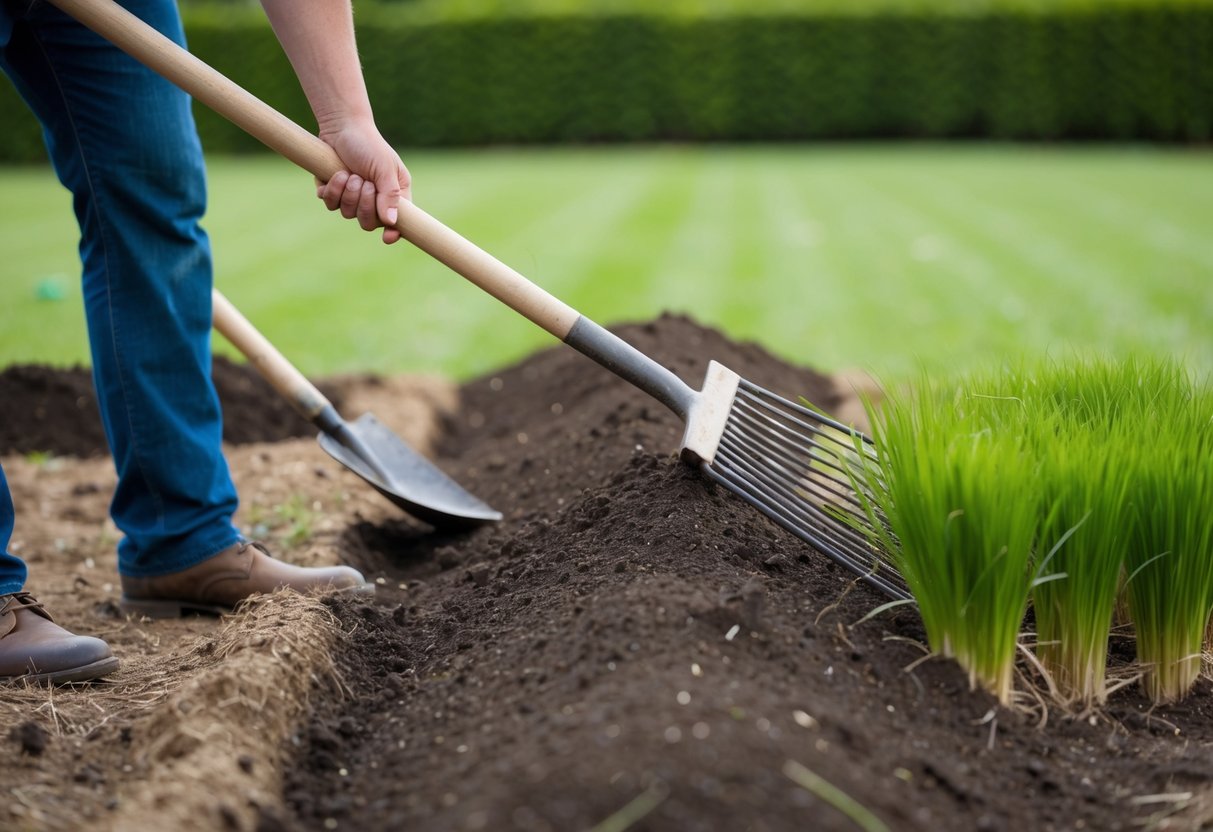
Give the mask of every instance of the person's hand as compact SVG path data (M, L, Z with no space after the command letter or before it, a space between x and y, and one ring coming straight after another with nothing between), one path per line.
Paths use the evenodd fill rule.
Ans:
M333 147L347 169L337 173L327 182L317 184L317 194L329 210L338 211L347 219L357 218L361 228L368 231L383 227L383 242L390 244L400 239L401 235L395 228L399 198L411 199L411 177L399 156L384 139L371 120L347 122L322 129L319 136Z

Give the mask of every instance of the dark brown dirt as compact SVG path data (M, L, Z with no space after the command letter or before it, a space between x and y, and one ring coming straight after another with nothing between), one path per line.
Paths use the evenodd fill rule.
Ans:
M884 599L672 457L682 427L660 405L561 346L464 387L464 406L440 461L472 489L505 512L505 523L462 537L430 538L404 520L354 526L348 534L349 558L385 583L375 604L335 605L348 630L341 663L351 695L318 707L285 790L292 816L265 815L266 828L563 830L595 828L666 830L855 830L856 822L790 777L798 764L838 787L896 830L1127 829L1171 815L1172 828L1199 828L1210 819L1213 731L1208 681L1184 706L1151 710L1131 685L1101 714L1079 720L1035 707L999 709L949 662L922 659L923 632L914 610L904 607L861 622ZM837 404L830 380L674 316L621 330L625 338L697 386L710 357L789 398L803 395L828 410Z
M1077 719L1036 703L1025 662L1022 707L1001 709L946 660L924 660L922 625L911 607L863 618L886 600L674 458L682 426L663 407L565 347L557 347L463 387L438 463L507 515L500 525L460 536L437 536L366 497L339 471L319 476L325 459L310 442L238 450L244 500L272 508L295 494L316 510L312 533L381 584L374 603L330 602L346 633L337 656L346 689L316 688L309 718L288 745L283 804L256 802L260 829L599 830L852 830L860 827L825 798L790 777L806 769L847 794L893 830L1209 829L1213 817L1213 688L1206 679L1183 705L1153 709L1129 684L1104 712ZM625 338L697 387L710 357L786 397L807 397L828 411L845 406L835 382L676 316L620 329ZM42 575L57 559L65 518L54 499L65 476L98 478L96 470L55 471L16 459L23 504L50 506L19 517ZM57 735L41 758L31 756L37 737L11 735L6 782L60 792L46 758L68 753ZM96 626L89 610L115 592L88 563L74 567L92 582L51 596L58 610L83 597L69 624ZM158 661L139 652L139 640L162 644L159 624L129 621L105 636L121 640L124 662ZM247 410L224 408L232 435L274 419L261 409L282 404L273 394L254 394ZM103 813L132 776L110 766L91 811ZM104 713L102 690L55 693L60 704ZM105 760L82 741L61 777ZM68 536L64 548L75 557L113 549L100 534L90 548ZM66 403L80 383L41 371ZM105 502L101 487L90 499L89 528L100 522ZM1113 658L1122 668L1133 652L1128 640L1116 642ZM21 409L0 390L5 428ZM244 799L237 788L213 798L219 808ZM60 404L41 417L57 423L70 408ZM230 828L247 828L236 815L220 813Z
M13 365L0 372L0 399L5 417L0 423L0 455L46 453L59 456L90 457L109 453L100 420L90 370L81 367L57 369L39 365ZM284 439L314 434L315 430L301 417L250 367L217 356L213 363L213 377L225 415L224 440L233 444L280 441ZM339 405L329 386L323 391Z

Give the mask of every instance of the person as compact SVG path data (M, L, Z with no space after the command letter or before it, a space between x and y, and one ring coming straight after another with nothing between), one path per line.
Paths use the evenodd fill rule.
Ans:
M118 479L109 510L123 536L117 548L123 610L155 617L199 610L225 610L251 595L283 587L368 592L374 587L351 567L303 568L278 561L261 545L244 539L232 522L238 497L221 451L222 415L210 374L212 258L208 238L200 225L206 200L204 164L188 96L44 0L0 0L0 65L40 121L49 157L60 181L71 192L80 234L83 291L96 394ZM347 169L316 188L326 207L395 243L398 198L411 198L408 169L376 128L357 54L350 0L264 0L262 5L314 112L321 137L332 146ZM0 469L0 679L60 683L91 680L113 672L119 663L103 640L64 630L25 588L26 564L7 550L16 523L11 493ZM182 22L174 0L121 0L123 7L183 46ZM268 212L279 196L262 193Z

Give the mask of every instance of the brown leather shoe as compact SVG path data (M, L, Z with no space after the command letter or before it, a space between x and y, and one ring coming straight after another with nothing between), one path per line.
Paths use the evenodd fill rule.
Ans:
M361 573L347 566L308 568L291 565L274 559L260 543L241 542L198 564L180 572L149 578L120 577L123 593L120 606L124 612L152 618L176 617L191 612L224 613L249 596L287 587L303 592L315 589L328 589L354 593L374 593L374 585L367 582Z
M0 596L0 683L27 681L39 683L59 684L92 680L117 670L119 663L106 642L94 637L78 636L57 625L39 602L27 591Z

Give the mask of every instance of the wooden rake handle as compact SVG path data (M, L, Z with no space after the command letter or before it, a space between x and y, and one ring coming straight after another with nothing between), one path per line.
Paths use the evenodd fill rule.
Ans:
M271 148L325 182L344 168L334 149L110 0L50 0L51 3L158 73ZM579 313L405 199L401 199L396 227L403 237L474 284L563 341L579 318Z

